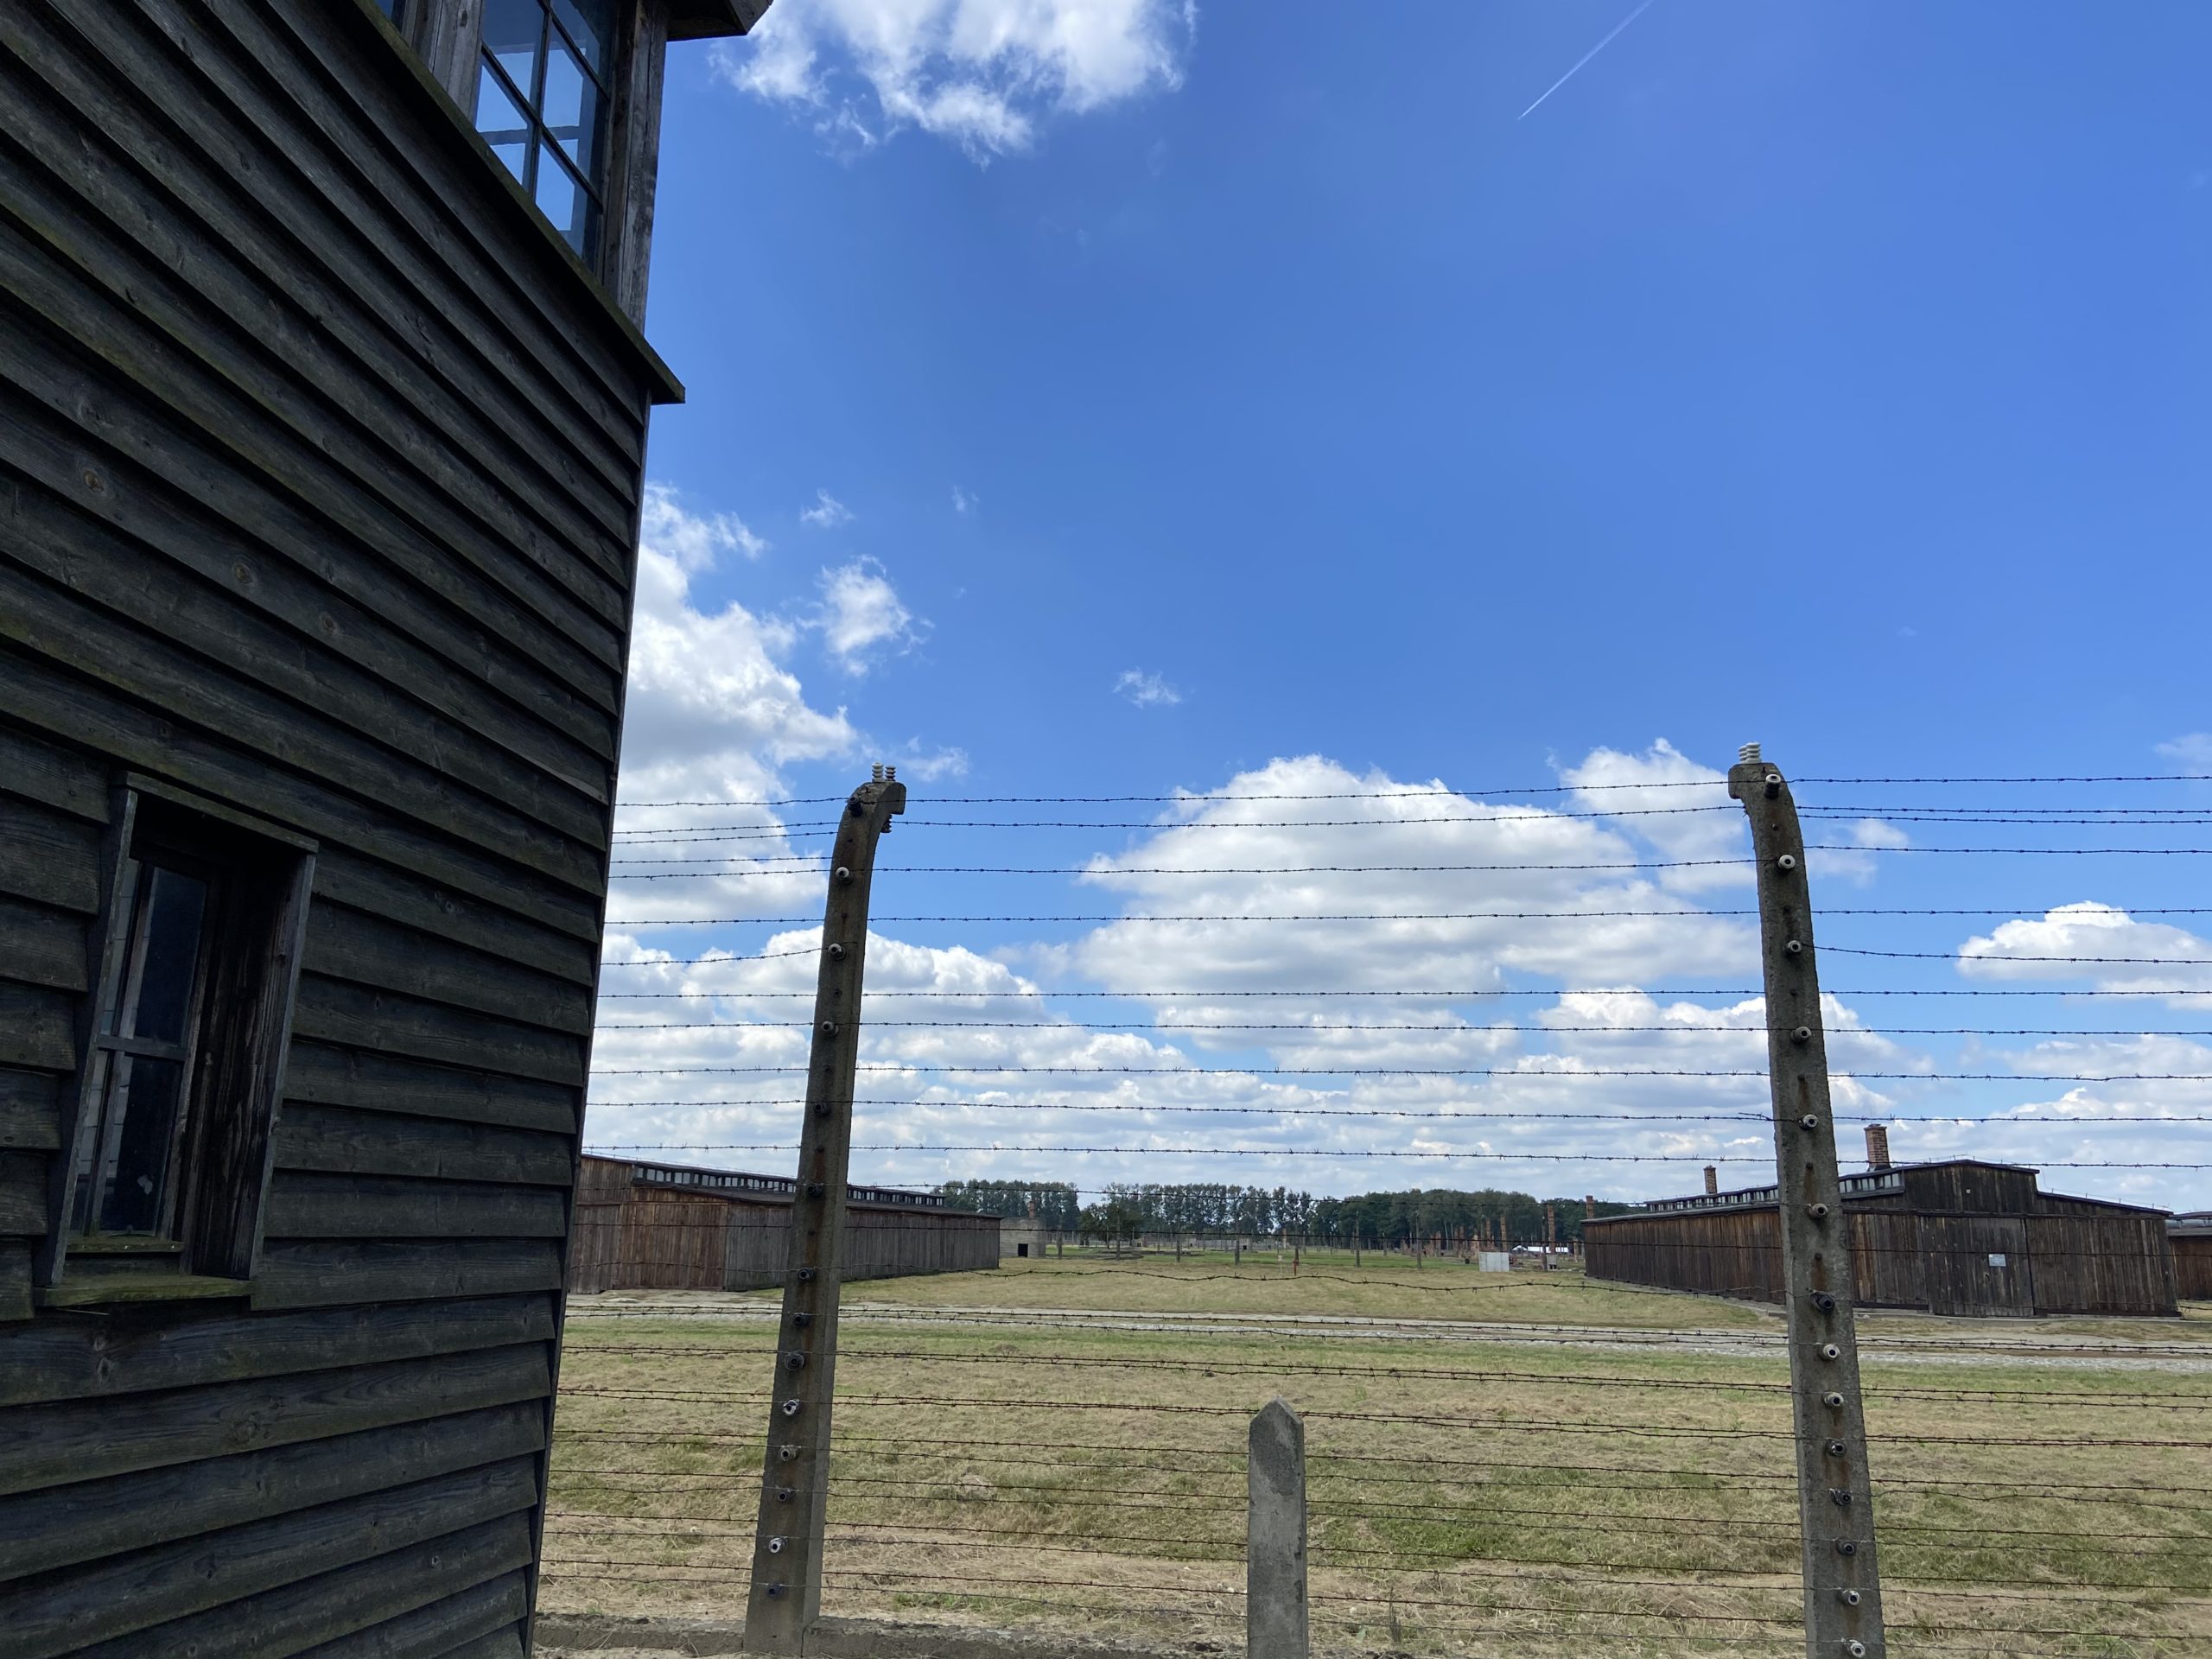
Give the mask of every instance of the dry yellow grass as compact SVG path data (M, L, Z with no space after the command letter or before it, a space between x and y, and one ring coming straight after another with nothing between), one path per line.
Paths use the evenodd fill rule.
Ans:
M1096 1264L1069 1258L1013 1271L852 1286L841 1357L826 1608L835 1612L1233 1644L1240 1637L1244 1430L1250 1410L1281 1392L1308 1419L1316 1638L1333 1648L1537 1654L1802 1653L1784 1361L1766 1310L1581 1284L1575 1274L1481 1275L1455 1264L1329 1263L1297 1277L1208 1262ZM2206 1651L2212 1624L2212 1376L2190 1353L2212 1323L2199 1308L2187 1320L2071 1325L1871 1319L1866 1380L1892 1652L2160 1655ZM651 1298L682 1311L658 1314L604 1298L569 1327L544 1597L555 1609L742 1615L773 1332L741 1298Z

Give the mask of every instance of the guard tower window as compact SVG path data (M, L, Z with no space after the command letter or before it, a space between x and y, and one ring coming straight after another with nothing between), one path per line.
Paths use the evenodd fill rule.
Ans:
M125 834L111 891L104 959L71 1149L67 1255L169 1255L185 1273L240 1278L248 1274L290 1014L314 855L305 842L276 838L147 793L125 794Z
M596 258L605 184L604 145L613 22L609 0L487 0L484 17L475 118L477 129L555 226L588 264Z

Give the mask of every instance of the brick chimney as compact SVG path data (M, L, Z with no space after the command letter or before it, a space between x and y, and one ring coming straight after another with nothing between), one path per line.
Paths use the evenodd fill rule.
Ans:
M1705 1192L1708 1195L1716 1195L1718 1191L1717 1166L1707 1166L1703 1170Z
M1891 1158L1885 1125L1867 1125L1865 1131L1868 1165L1874 1170L1883 1170L1891 1167Z

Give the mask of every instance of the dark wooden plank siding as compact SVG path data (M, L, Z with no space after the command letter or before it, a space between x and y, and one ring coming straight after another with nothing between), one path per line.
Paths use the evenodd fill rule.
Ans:
M2170 1234L2169 1243L2175 1267L2177 1293L2179 1297L2194 1300L2212 1300L2212 1231Z
M1927 1307L1929 1295L1918 1217L1883 1209L1862 1213L1855 1205L1850 1206L1856 1294L1859 1305L1915 1309Z
M0 1067L0 1148L52 1151L59 1146L58 1090L60 1077L54 1073Z
M31 1250L27 1241L9 1239L0 1241L0 1325L29 1320L34 1313Z
M0 972L10 980L68 992L83 993L88 985L86 917L77 912L0 895Z
M149 1324L83 1320L42 1322L0 1331L0 1407L194 1389L251 1376L265 1377L486 1350L541 1345L555 1336L554 1310L544 1296L524 1296L435 1305L354 1306L271 1319L225 1313Z
M0 981L0 1065L58 1071L73 1071L75 1065L74 1014L77 998L59 991Z
M580 1114L575 1090L522 1079L428 1064L296 1038L289 1057L285 1090L289 1101L308 1105L338 1107L575 1136Z
M52 659L0 645L0 717L66 737L115 762L216 799L234 802L320 840L328 840L585 941L598 938L597 903L569 886L552 882L442 831L434 821L410 819L369 796L346 793L337 785L302 778L230 743L209 739L168 712L133 703L92 680L75 677L56 668ZM97 836L87 835L82 842L97 855Z
M19 1659L49 1659L96 1642L190 1616L315 1575L531 1508L536 1497L535 1459L524 1456L135 1551L107 1561L36 1576L0 1587L0 1613Z
M2018 1216L2031 1212L2037 1201L2037 1177L2032 1170L1963 1161L1904 1168L1902 1172L1905 1182L1904 1207L1921 1213L1974 1214Z
M221 1654L225 1659L287 1659L499 1580L518 1583L533 1554L531 1528L519 1512L291 1583L192 1617L152 1626L125 1637L73 1650L81 1659L174 1659L183 1654Z
M2161 1214L2109 1208L2102 1213L2085 1213L2078 1210L2028 1217L2024 1224L2036 1311L2040 1313L2172 1314L2178 1312L2178 1263Z
M98 906L100 836L96 828L57 812L16 802L0 818L0 893L81 915L90 915Z
M0 1609L10 1656L522 1659L604 896L647 410L671 389L665 370L587 283L355 0L60 0L0 9ZM312 903L250 1294L86 1314L38 1307L32 1243L48 1232L97 956L106 828L128 772L260 819L317 845Z
M111 812L110 787L99 767L82 755L22 732L0 727L0 803L10 798L48 806L62 814L100 825L108 823ZM10 404L0 400L0 419L15 412ZM0 497L12 505L13 496Z
M545 418L492 377L467 373L473 356L447 320L428 311L339 207L369 206L340 156L306 118L278 66L256 61L245 45L222 31L194 30L187 10L169 0L147 5L143 16L75 0L61 8L111 76L173 111L191 146L124 196L117 227L143 238L168 215L220 220L233 226L236 241L219 260L194 243L194 283L244 329L274 333L296 315L314 320L302 376L332 401L352 408L428 480L474 505L476 517L521 543L536 533L520 522L525 514L540 515L561 538L530 550L551 569L583 556L613 583L623 569L625 469L614 461L594 471L580 427L533 447L485 417L516 422L524 432L545 428ZM281 132L288 146L270 153L264 136ZM118 146L137 136L110 130Z
M587 1158L577 1192L569 1259L569 1287L579 1294L615 1289L755 1289L782 1283L788 1262L790 1205L770 1195L726 1197L630 1181L628 1167L617 1160ZM920 1274L990 1270L1000 1265L999 1218L928 1208L854 1203L849 1205L844 1280L853 1281Z
M363 1300L456 1299L531 1290L557 1290L563 1284L563 1250L557 1239L471 1239L396 1242L272 1240L265 1248L255 1277L252 1300L256 1308L289 1308L342 1305Z
M374 1430L58 1487L0 1509L0 1579L18 1579L497 1462L513 1460L543 1449L545 1414L534 1402L433 1419L398 1440Z
M530 1344L269 1377L256 1376L145 1397L122 1411L107 1399L63 1400L20 1407L0 1415L0 1491L33 1491L60 1484L229 1455L261 1446L294 1443L547 1397L548 1361L544 1344ZM252 1367L254 1356L249 1344L237 1360L240 1370Z
M304 963L308 971L334 979L404 993L474 1013L486 1013L578 1037L592 1029L592 999L590 988L531 970L489 952L425 936L422 930L386 921L371 912L327 902L311 907Z
M1923 1215L1918 1217L1921 1251L1928 1290L1928 1311L1944 1315L2028 1317L2036 1311L2036 1293L2028 1255L2027 1220L2018 1215Z
M552 753L611 757L614 727L610 711L536 668L509 635L480 633L467 626L465 584L453 574L416 568L416 559L334 559L327 548L332 528L307 506L263 490L244 461L219 452L193 453L177 442L189 423L130 397L112 378L77 363L48 332L0 311L0 327L22 378L0 433L0 458L17 477L41 480L50 494L118 533L172 551L172 557L221 577L227 557L230 584L242 600L292 618L315 604L315 632L374 666L384 656L363 619L386 617L407 651L445 664L431 680L431 695L492 696L469 704L472 726L524 751L545 744L532 728L541 723L566 739ZM583 765L581 781L589 788L600 768ZM162 516L175 515L174 530L164 531Z
M566 1187L572 1156L562 1135L288 1102L278 1120L275 1157L277 1169L425 1177L448 1180L511 1182Z
M7 267L22 296L55 327L113 360L128 348L136 376L202 417L219 409L239 418L273 480L350 514L378 505L397 519L442 527L452 553L512 598L518 611L587 656L619 665L620 584L581 548L543 543L524 532L512 495L480 496L449 437L417 416L401 431L378 419L401 412L376 404L377 377L339 358L333 323L275 302L271 276L252 260L261 209L283 204L224 200L209 164L158 129L200 138L214 120L160 48L149 49L132 10L93 0L54 0L54 27L22 12L0 38L16 49L6 90L21 118L10 125L23 162L3 200L40 248ZM71 104L105 105L110 113L96 136L84 132ZM123 178L121 168L151 156L161 170L158 188ZM148 259L119 227L134 223L167 257ZM291 134L279 127L255 142L281 144ZM198 201L175 200L195 181L204 183ZM224 227L220 242L199 233L209 223ZM612 699L613 676L594 676ZM103 302L122 299L123 315Z
M524 1659L522 1620L527 1611L527 1586L524 1573L510 1573L334 1642L309 1649L300 1659Z
M2034 1173L1985 1164L1908 1168L1904 1205L1893 1195L1847 1200L1854 1297L1858 1304L1978 1317L2071 1313L2171 1315L2183 1281L2165 1232L2164 1213L2124 1205L2037 1192ZM1745 1205L1716 1210L1662 1211L1586 1223L1585 1242L1590 1278L1778 1302L1783 1281L1774 1209Z
M10 544L10 562L0 563L0 636L81 676L233 745L243 747L333 789L381 802L404 817L433 824L483 854L507 858L537 870L554 884L590 891L603 850L491 797L455 788L418 757L350 732L340 722L263 687L279 686L289 677L251 627L237 627L232 647L251 664L254 681L210 673L202 661L156 632L84 602L82 593L35 575L24 563L36 550Z
M1747 1208L1614 1218L1585 1223L1586 1270L1589 1277L1707 1294L1779 1302L1783 1286L1779 1233L1773 1210Z
M563 1237L567 1230L567 1202L557 1188L483 1182L461 1182L287 1171L271 1188L264 1230L267 1238L365 1238Z

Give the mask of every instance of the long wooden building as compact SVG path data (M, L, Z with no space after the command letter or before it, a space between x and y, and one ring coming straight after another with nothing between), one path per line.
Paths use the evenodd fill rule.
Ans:
M2167 1240L2165 1212L2134 1205L2042 1192L2034 1169L1966 1160L1892 1166L1885 1159L1842 1183L1856 1305L1959 1315L2025 1317L2047 1314L2172 1315L2177 1311L2175 1257ZM1776 1188L1770 1186L1658 1201L1633 1214L1587 1220L1583 1227L1587 1276L1593 1279L1779 1303L1783 1286Z
M7 1656L504 1659L526 1652L609 845L649 410L682 391L640 334L666 43L743 30L760 0L41 0L0 5L0 1641Z
M2174 1215L2168 1224L2168 1240L2175 1259L2178 1295L2184 1300L2212 1300L2212 1211L2194 1211Z
M747 1290L782 1284L789 1267L791 1210L798 1182L789 1178L586 1155L577 1187L569 1282L572 1293L641 1289ZM933 1194L853 1185L849 1187L841 1281L997 1268L1001 1259L1001 1218L952 1210Z

